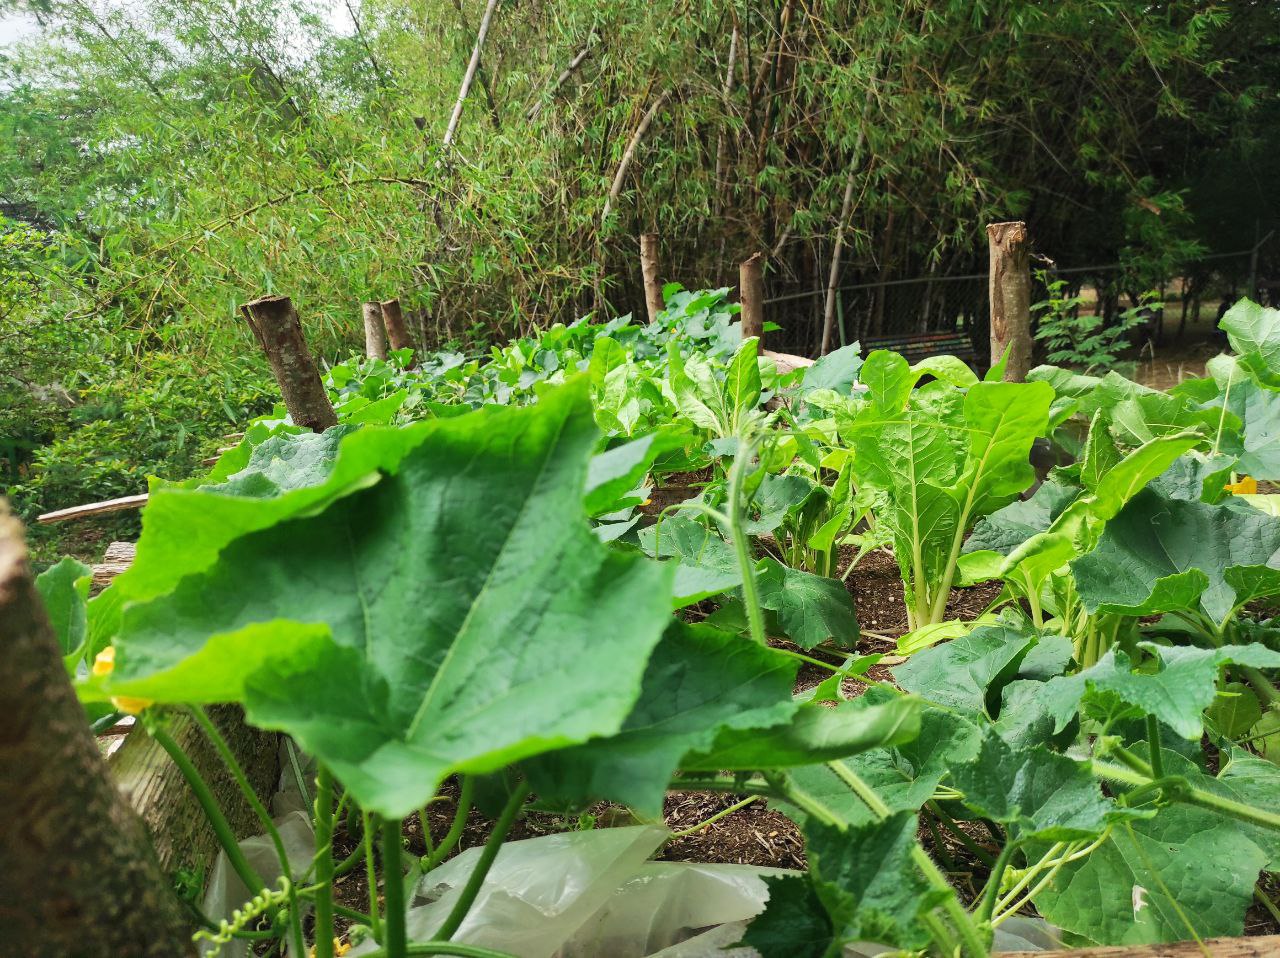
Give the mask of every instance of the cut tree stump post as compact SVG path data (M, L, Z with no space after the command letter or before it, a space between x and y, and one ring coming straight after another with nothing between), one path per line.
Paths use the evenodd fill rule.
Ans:
M649 323L654 323L665 305L662 292L662 286L659 276L659 242L657 233L645 233L640 235L640 254L643 283Z
M741 332L743 339L755 337L759 340L758 347L763 350L764 337L763 324L763 253L757 252L740 264L740 274Z
M990 223L987 227L990 255L989 278L990 320L990 363L995 366L1008 348L1009 354L1003 379L1010 382L1024 382L1031 366L1032 344L1030 329L1030 292L1029 247L1025 222Z
M321 432L337 423L337 419L303 335L298 315L288 297L277 296L262 298L243 305L241 311L266 355L291 418L296 425Z
M395 350L411 349L414 345L408 333L399 300L394 298L380 302L381 315L390 349Z
M0 740L0 799L6 812L0 820L0 914L4 918L4 953L39 958L70 955L93 958L127 955L159 958L194 954L184 913L136 815L113 783L65 670L56 641L28 567L21 526L9 513L7 503L0 499L0 653L0 697L8 712Z
M365 337L366 354L368 358L385 360L387 356L388 341L384 325L383 312L379 302L363 302L362 307L362 314Z

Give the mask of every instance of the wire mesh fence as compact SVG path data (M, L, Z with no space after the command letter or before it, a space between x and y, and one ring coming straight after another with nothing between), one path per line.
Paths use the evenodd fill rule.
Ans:
M905 337L944 333L967 335L977 356L984 356L989 338L988 274L973 272L957 275L939 275L843 285L835 290L834 346L880 337ZM1139 333L1155 343L1203 326L1208 318L1214 326L1227 305L1246 295L1272 305L1280 305L1280 275L1270 278L1259 269L1256 248L1206 256L1182 266L1155 289L1164 308L1149 308L1150 320ZM1033 261L1032 303L1047 299L1046 283L1065 279L1067 293L1084 299L1078 309L1112 319L1118 312L1136 305L1144 289L1141 284L1126 282L1126 268L1122 264L1067 265ZM827 289L814 287L765 299L766 319L781 327L769 336L771 349L805 355L816 355L821 344Z

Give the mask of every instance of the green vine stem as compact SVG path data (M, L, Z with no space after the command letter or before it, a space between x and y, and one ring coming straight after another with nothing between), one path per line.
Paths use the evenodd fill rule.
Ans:
M457 808L449 830L436 848L428 855L422 858L423 871L430 871L439 865L458 843L464 832L471 806L474 781L472 776L460 776L460 785ZM425 833L426 825L424 820L423 827Z
M407 954L406 913L404 890L404 878L401 859L402 851L401 823L397 820L387 820L382 823L380 831L385 903L383 947L388 958L403 958Z
M279 860L282 875L291 879L291 868L283 842L272 818L249 781L247 776L225 739L201 706L195 705L187 709L213 746L269 837ZM293 947L300 954L305 954L305 946L294 883L289 881L289 914L290 936L293 940Z
M1164 778L1163 759L1161 749L1161 736L1158 719L1153 715L1146 715L1146 729L1149 747L1151 772L1154 779L1160 779Z
M752 795L719 811L695 825L680 831L674 832L668 837L667 841L692 835L722 819L727 817L758 800L760 796Z
M743 600L747 613L751 636L760 645L767 645L765 625L755 581L755 569L742 519L742 495L746 472L753 454L754 443L746 437L739 437L739 446L730 472L727 507L729 528L742 578Z
M369 891L369 901L370 925L375 939L380 943L384 942L378 907L376 863L374 853L374 824L370 813L362 812L362 845L364 849L363 857L365 862L367 884Z
M1093 760L1090 767L1095 776L1114 782L1138 786L1161 785L1172 800L1211 810L1247 823L1280 831L1280 815L1207 792L1197 788L1184 779L1172 778L1157 780L1127 768Z
M315 875L317 887L315 898L314 958L334 958L334 918L332 892L334 869L332 843L334 827L334 786L332 776L324 765L320 765L316 776L315 817Z
M478 859L470 874L459 898L445 921L435 935L435 940L446 942L455 934L465 919L496 857L506 835L512 826L531 790L528 782L523 782L512 793L502 811Z
M1018 846L1016 842L1010 840L1003 847L991 871L975 916L982 921L990 921L992 917L999 894L999 890L1004 874L1011 863Z
M200 805L233 869L244 884L253 895L260 894L266 887L265 883L246 859L232 830L208 785L182 749L167 732L157 724L149 723L150 734L166 752L184 777Z
M971 915L961 905L953 888L935 863L917 842L912 842L911 859L927 882L940 892L945 892L941 907L960 935L965 952L975 958L986 958L989 950ZM867 807L877 819L883 820L892 813L877 793L843 762L837 761L828 765Z

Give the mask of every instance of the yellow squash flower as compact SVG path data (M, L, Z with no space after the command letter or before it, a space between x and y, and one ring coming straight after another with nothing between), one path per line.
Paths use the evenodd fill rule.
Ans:
M96 656L90 673L95 677L102 677L111 674L114 669L115 659L115 651L114 646L108 646ZM128 697L113 697L109 700L113 706L123 712L134 715L141 713L145 708L153 704L152 700Z
M1241 477L1237 482L1226 484L1226 490L1236 495L1254 495L1258 493L1258 485L1256 479L1246 475Z

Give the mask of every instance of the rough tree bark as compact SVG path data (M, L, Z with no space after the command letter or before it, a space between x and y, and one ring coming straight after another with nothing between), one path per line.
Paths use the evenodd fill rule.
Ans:
M992 365L998 363L1008 347L1009 354L1003 380L1011 382L1024 382L1030 369L1032 356L1032 343L1030 331L1030 293L1029 248L1026 225L1023 221L988 224L987 228L990 254L989 281L990 315L990 360Z
M740 296L741 310L740 317L742 338L755 337L759 340L758 346L762 350L764 345L763 318L763 253L757 252L740 264Z
M241 306L241 311L267 357L289 413L295 424L319 432L337 423L336 415L329 401L313 359L304 339L298 315L288 297L263 297Z
M144 956L163 957L194 954L182 909L148 842L142 823L112 782L70 683L27 564L21 527L0 499L0 654L6 666L0 670L0 701L6 702L7 717L0 730L0 798L6 813L0 817L0 919L6 953L34 958Z
M381 305L377 302L363 302L362 307L362 316L365 338L366 356L371 359L386 360L388 344Z
M400 304L398 299L390 299L380 302L382 322L385 328L387 338L391 349L396 350L412 348L413 344L408 332Z
M659 239L657 233L645 233L640 235L640 256L643 284L649 323L654 323L665 306L662 291L662 285L659 274Z

